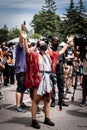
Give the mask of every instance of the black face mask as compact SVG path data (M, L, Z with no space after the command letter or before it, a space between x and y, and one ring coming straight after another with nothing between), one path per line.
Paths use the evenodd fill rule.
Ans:
M46 43L45 43L41 45L40 48L42 51L46 51L48 46L47 45Z
M52 44L52 48L55 52L57 50L58 46L58 44Z

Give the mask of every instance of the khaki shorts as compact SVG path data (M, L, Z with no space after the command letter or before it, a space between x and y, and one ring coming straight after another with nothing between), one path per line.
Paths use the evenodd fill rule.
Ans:
M72 76L73 70L73 66L67 65L66 69L67 68L65 71L65 73L66 77L71 76Z

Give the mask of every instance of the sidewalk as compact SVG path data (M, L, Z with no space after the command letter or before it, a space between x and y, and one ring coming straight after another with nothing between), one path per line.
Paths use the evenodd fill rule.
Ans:
M53 127L48 126L43 124L44 118L44 114L42 111L41 114L37 114L37 119L41 126L41 129L39 130L52 130L50 129L57 130L87 130L87 106L83 107L80 107L79 104L81 102L82 96L82 88L80 87L78 87L76 91L75 96L74 102L71 101L72 94L68 94L67 97L69 99L65 101L69 103L69 107L63 107L62 111L59 111L59 106L57 104L58 100L56 95L56 106L53 108L51 108L51 120L55 122L55 126ZM15 98L16 84L6 88L3 88L3 90L5 97L5 101L0 101L0 108L1 106L0 113L0 130L31 130L35 129L31 127L31 101L29 95L27 94L24 95L24 101L26 105L28 105L29 108L26 113L20 113L16 112L15 107ZM43 107L43 103L41 100L40 105L41 109Z

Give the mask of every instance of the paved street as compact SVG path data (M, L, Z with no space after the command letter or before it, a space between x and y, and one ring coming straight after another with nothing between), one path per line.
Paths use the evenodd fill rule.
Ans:
M57 97L57 93L56 96L56 106L53 108L51 108L51 120L55 122L55 126L53 127L48 126L43 124L44 118L44 113L42 112L39 114L37 114L37 119L41 126L41 130L52 130L50 129L57 130L87 130L87 106L86 106L82 108L79 105L80 102L82 97L82 89L81 87L77 87L75 95L75 99L73 103L71 100L72 94L67 94L67 98L69 99L65 101L69 103L69 107L63 107L63 110L61 111L59 111L59 108L57 104L58 100ZM33 128L31 126L31 111L30 113L31 107L31 101L29 95L30 94L25 94L24 97L24 102L27 106L28 104L28 109L26 113L20 113L16 112L15 107L15 96L16 84L9 87L3 88L4 96L4 101L0 101L0 130L33 130ZM40 107L43 108L43 103L41 100L40 105Z

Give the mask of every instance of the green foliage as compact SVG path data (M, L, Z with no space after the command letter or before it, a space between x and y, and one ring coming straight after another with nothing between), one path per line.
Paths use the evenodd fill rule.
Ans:
M61 27L63 36L66 37L67 35L76 34L83 34L87 35L87 17L85 13L85 11L82 0L79 1L78 6L75 6L73 0L71 0L71 1L70 5L68 9L66 9L66 13L65 16L67 17L65 17L63 22L62 23Z
M55 12L57 8L55 2L55 0L45 0L45 7L43 4L42 9L42 11L45 12L51 12L55 13Z
M34 33L34 34L30 36L30 38L37 39L38 39L42 36L40 34L36 33Z
M8 35L8 30L4 29L0 29L0 44L5 41L7 41Z
M7 28L3 28L1 29L0 30L0 45L2 42L6 42L10 40L19 36L19 32L20 30L16 28L13 29L9 31Z
M75 6L74 2L73 1L73 0L70 1L70 4L68 9L66 9L66 14L63 15L65 15L64 20L61 20L59 16L55 12L57 8L56 9L56 5L54 1L55 0L45 0L45 5L43 5L41 9L43 9L37 14L35 14L31 23L31 25L34 29L35 33L39 33L40 35L49 36L58 36L61 41L65 40L67 36L67 35L76 34L86 34L87 36L87 15L86 17L84 6L82 0L79 0L78 5L79 6Z
M30 25L34 28L34 32L36 33L31 36L29 34L27 28L26 30L28 37L35 38L35 39L41 37L39 36L44 36L48 37L53 36L58 36L61 42L62 41L66 39L67 35L76 34L83 34L87 35L87 16L85 12L85 7L84 9L83 1L81 0L79 0L78 4L76 7L75 5L73 1L73 0L70 1L70 5L69 6L66 10L65 18L64 16L62 20L57 13L56 15L56 9L57 9L56 5L55 0L45 0L45 5L42 6L41 11L40 11L36 14L33 16L33 20L32 20ZM17 37L19 36L19 29L15 28L10 31L8 29L5 24L4 29L0 29L0 43L4 42L2 41L7 41Z
M19 36L19 32L20 30L16 28L14 28L14 29L8 32L8 39L6 40L10 40L15 38Z
M45 4L47 5L43 6L42 5L42 10L37 14L35 14L31 23L31 25L34 29L35 33L39 33L41 35L48 36L52 35L50 36L55 35L56 35L58 31L58 26L60 19L60 17L55 13L56 9L56 6L54 0L45 0Z

